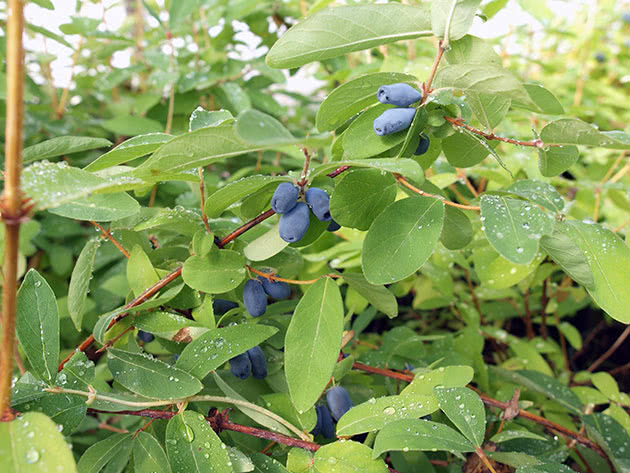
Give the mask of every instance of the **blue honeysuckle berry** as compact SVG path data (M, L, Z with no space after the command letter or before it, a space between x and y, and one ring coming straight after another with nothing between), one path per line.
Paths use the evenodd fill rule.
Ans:
M320 188L312 187L307 190L305 194L305 199L313 214L321 221L330 221L332 218L330 212L330 199L327 193Z
M291 293L291 289L289 285L285 282L281 281L273 281L266 278L262 276L257 277L262 282L263 288L267 295L274 299L279 300L287 299Z
M282 215L281 215L279 223L279 236L285 241L291 243L299 241L305 234L309 226L309 208L307 204L303 202L298 202L296 206L290 211Z
M405 83L398 83L394 84L380 86L377 92L377 99L384 104L390 104L402 107L406 107L418 101L422 98L422 94L420 92L410 85Z
M416 110L415 108L393 108L384 111L381 115L374 120L373 125L374 130L377 135L382 136L398 132L409 128L415 114Z
M265 356L263 351L259 346L255 346L246 352L250 360L251 364L251 371L254 378L259 379L264 379L267 375L267 364Z
M331 219L330 223L327 228L327 231L332 232L339 230L341 227L337 222Z
M330 439L335 438L335 425L329 410L325 405L316 406L317 422L319 426L319 431L325 438Z
M296 206L298 197L298 188L294 185L288 182L284 182L279 184L273 194L271 201L271 207L274 212L281 214L287 213Z
M267 305L267 296L260 281L251 279L246 282L243 291L243 300L248 313L253 317L259 317L265 313Z
M426 153L429 148L430 144L430 140L428 136L423 133L420 136L420 140L417 148L415 152L414 151L414 155L422 155Z
M138 339L144 343L148 343L152 342L155 338L153 334L146 332L142 330L138 330L138 334L137 335Z
M245 379L248 378L252 370L252 367L250 359L246 352L238 355L230 360L230 370L233 375L241 379Z
M597 52L595 55L596 62L603 63L606 61L606 56L601 52Z
M346 389L341 386L335 386L327 391L326 395L326 399L333 418L337 421L353 406L352 402Z
M214 315L222 315L234 308L238 308L238 303L224 299L214 299L212 303Z

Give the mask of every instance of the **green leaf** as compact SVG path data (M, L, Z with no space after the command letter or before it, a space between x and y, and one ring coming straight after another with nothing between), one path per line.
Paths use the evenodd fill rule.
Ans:
M173 471L177 472L198 473L230 473L234 472L227 450L221 440L212 429L210 425L200 413L189 411L185 411L171 418L166 429L166 445L168 457Z
M545 462L535 465L531 465L519 467L516 471L516 473L572 473L576 471L563 464L557 463L551 463Z
M517 439L530 439L537 440L546 441L546 438L542 436L526 430L503 430L503 431L494 435L490 440L495 443L500 443Z
M51 0L32 0L32 2L43 8L45 8L49 10L54 10L54 6Z
M325 277L320 279L309 288L299 302L290 321L285 340L285 375L291 398L298 411L304 411L312 407L327 384L334 369L341 346L343 327L343 304L339 289L332 279Z
M525 179L519 180L507 188L506 191L528 199L540 205L545 208L554 212L559 213L564 209L565 204L563 199L559 192L551 185L542 181Z
M501 379L527 388L544 395L560 404L570 411L578 415L582 415L582 406L580 401L576 394L555 378L537 371L525 370L510 371L492 366L491 373Z
M279 234L279 224L276 224L264 234L250 243L243 249L243 253L246 258L252 261L264 261L276 255L289 246L289 242L283 241Z
M35 377L34 375L27 371L12 387L11 394L11 407L39 399L48 394L42 390L49 386L40 379Z
M444 225L440 236L440 240L445 247L450 250L457 250L466 247L472 240L473 234L472 223L466 214L460 210L450 206L445 206L445 212Z
M421 132L424 130L427 125L429 116L425 107L416 108L416 112L410 126L407 130L406 136L396 157L415 157L415 152L420 141Z
M169 339L180 342L189 342L209 330L193 320L168 312L154 311L144 313L134 319L133 323L135 327L159 337Z
M626 289L630 284L630 273L618 269L630 267L630 248L614 233L597 224L593 224L577 221L566 221L569 236L582 251L591 268L593 279L593 286L586 289L597 304L613 318L623 323L630 323L630 313L628 309L630 305L630 293Z
M45 28L26 22L25 23L25 28L33 32L42 34L42 35L55 41L71 49L74 49L72 45L61 36ZM50 5L50 9L54 9L54 7L50 1L51 0L34 0L37 2L44 4Z
M592 375L591 378L592 384L610 399L617 402L621 402L620 399L620 394L619 387L616 381L609 373L605 372L599 372Z
M108 147L112 144L108 139L100 138L77 136L59 136L25 148L23 152L23 161L25 164L33 161L47 159L55 157L85 151L104 147Z
M554 115L561 115L565 113L564 109L556 97L551 92L541 85L537 84L523 84L524 87L531 99L537 107L539 109L533 111L541 111L542 113Z
M574 145L582 145L599 147L611 149L619 149L623 150L630 149L630 135L620 131L615 131L601 132L594 126L574 118L562 118L548 123L541 131L541 138L545 144Z
M330 172L342 166L361 167L372 168L391 173L397 173L417 183L422 183L424 180L424 174L420 165L415 161L411 159L401 158L379 158L375 159L345 160L327 164L323 164L315 167L308 176L312 180L316 177Z
M574 241L569 235L566 225L559 224L554 228L554 232L550 235L544 235L539 242L543 250L576 282L586 287L593 287L594 283L593 273L585 255Z
M431 35L428 7L405 5L392 3L390 4L374 4L343 6L322 10L295 25L282 35L267 54L266 61L269 66L276 68L295 68L314 61L320 61L356 51L371 48L382 44Z
M579 157L579 151L577 147L572 145L570 146L539 148L538 150L539 158L539 169L542 175L546 177L552 177L561 174L578 161Z
M120 433L109 436L105 439L91 445L82 455L77 465L77 469L79 473L97 473L102 470L104 466L116 457L126 445L131 446L131 439L133 434L127 433Z
M475 447L463 436L453 429L443 424L419 419L405 419L386 425L377 435L374 445L374 456L390 451L432 451L441 450L451 452L467 452L474 451Z
M347 282L350 287L356 291L378 310L391 318L398 316L398 303L393 293L388 289L380 285L374 285L368 282L362 274L358 273L352 273L347 271L343 273L343 279Z
M54 422L43 414L35 412L28 412L9 422L0 422L0 462L4 473L47 473L53 471L61 471L65 473L75 473L77 469L72 453L62 434L60 434Z
M358 77L343 84L332 91L321 104L317 112L316 125L321 132L334 130L370 105L377 103L377 91L380 86L398 83L405 83L412 84L417 81L416 77L406 74L391 72L376 72Z
M380 136L375 133L373 127L373 121L386 110L394 108L392 105L378 104L363 112L348 128L343 135L344 158L353 159L358 159L367 158L378 155L387 151L404 141L407 135L407 131L405 130L383 136ZM391 156L395 155L393 150Z
M375 169L357 169L344 174L340 182L336 183L330 202L330 212L336 222L345 227L355 228L361 230L367 230L378 215L389 205L394 202L397 192L397 182L390 174L385 174Z
M144 117L136 115L120 115L113 118L102 122L102 127L115 134L125 136L131 136L142 135L152 133L159 133L163 131L163 126L160 122Z
M133 230L137 232L147 230L162 229L193 237L199 230L205 230L201 216L197 211L186 209L180 206L176 206L173 208L161 208L150 218L136 225Z
M149 154L157 150L160 146L173 138L173 136L165 133L152 133L136 136L124 141L113 149L99 157L84 168L84 170L94 172L127 162Z
M435 77L434 84L435 89L449 88L460 90L466 94L469 92L479 92L490 95L496 95L511 99L517 100L526 104L531 103L529 96L521 83L507 70L497 65L467 64L455 64L445 66L439 69Z
M502 289L510 287L524 279L535 270L545 257L541 253L527 265L516 264L499 255L491 246L473 249L473 261L477 275L485 286L495 289Z
M446 158L451 165L457 167L466 168L474 166L484 160L490 152L488 147L482 145L480 141L468 134L458 132L442 140L442 149Z
M380 430L385 426L402 419L416 418L428 415L438 410L438 403L433 395L427 395L411 393L407 395L398 395L373 398L352 408L341 417L337 425L337 435L348 436Z
M91 239L85 244L73 269L69 284L67 301L68 305L68 312L75 327L78 331L82 331L82 324L84 311L95 262L96 255L101 243L99 239Z
M187 18L197 10L198 6L198 0L179 0L181 1L172 2L170 6L169 13L169 23L171 28L175 27L183 20Z
M201 107L197 107L192 113L189 120L189 132L191 132L201 128L212 126L217 126L225 122L230 122L234 120L234 118L230 111L222 109L220 110L207 111Z
M208 331L186 346L177 361L176 367L187 372L200 379L204 378L207 374L221 366L232 358L261 343L278 332L277 328L261 324L243 323L242 324L229 326Z
M449 388L435 387L434 392L439 402L439 406L453 424L463 433L465 437L477 447L481 447L484 441L486 422L485 410L482 402L478 395L473 391L465 387Z
M171 473L171 471L167 456L162 447L155 437L145 432L139 432L133 443L133 454L135 473Z
M130 216L138 212L140 207L136 200L127 194L121 193L106 195L91 195L97 192L105 190L112 187L112 181L99 177L80 169L68 166L65 162L53 163L39 161L33 164L25 169L23 175L23 189L26 195L32 198L36 203L36 210L50 209L55 214L80 220L109 221Z
M417 373L412 381L401 393L403 395L409 395L413 394L420 395L428 395L433 396L434 388L438 386L447 387L463 387L472 381L474 373L473 369L469 366L459 365L453 365L440 368L423 373Z
M186 372L173 366L158 360L147 354L134 353L112 348L107 351L108 367L116 381L126 388L135 393L146 397L158 399L177 399L194 395L202 389L202 385L200 381Z
M254 175L231 182L220 188L208 197L205 206L206 215L210 218L215 218L220 216L229 206L258 191L266 186L276 183L287 182L291 182L291 178L287 176L276 176Z
M364 241L362 256L362 267L366 279L373 284L388 284L401 280L417 271L425 262L433 252L440 235L444 218L444 205L441 200L427 197L410 197L395 202L389 206L375 219L368 232Z
M363 444L349 440L347 441L339 441L328 444L318 449L314 457L314 464L315 470L319 473L388 473L389 470L383 460L379 459L372 459L373 455L373 450Z
M130 287L136 297L140 295L145 289L150 287L157 283L160 279L149 258L139 245L135 245L130 253L127 263L127 280Z
M244 257L236 251L215 249L205 256L192 256L185 261L182 276L187 285L197 290L214 294L227 292L239 286L246 276Z
M549 234L553 231L553 215L545 213L536 206L527 201L523 201L494 195L484 194L481 198L481 217L485 234L492 246L505 258L517 264L529 264L535 257L538 251L539 241L542 235Z
M476 12L482 0L433 0L431 3L431 21L433 34L438 37L444 39L447 43L451 40L457 40L464 36L471 27Z
M31 365L32 370L45 381L52 383L56 376L59 353L59 320L55 294L47 282L35 269L30 269L26 275L17 293L17 309L16 326L17 336Z
M611 460L618 473L626 473L630 471L630 438L625 430L616 420L609 416L601 413L597 413L584 416L584 423L589 437L602 447Z
M287 469L280 463L272 458L264 454L258 453L254 453L249 455L254 465L254 470L251 470L255 473L289 473Z

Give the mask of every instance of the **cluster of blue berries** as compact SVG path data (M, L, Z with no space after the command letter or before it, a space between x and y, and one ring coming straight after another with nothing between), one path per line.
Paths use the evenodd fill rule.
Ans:
M230 370L233 375L241 379L247 379L250 374L257 379L264 379L267 375L267 365L264 353L260 347L261 346L256 346L239 355L238 355L230 360Z
M253 317L259 317L265 313L267 305L267 296L277 300L287 299L291 293L290 287L287 283L280 281L273 281L261 276L256 279L251 279L246 282L243 291L243 300L248 313Z
M373 127L376 134L382 136L405 130L411 125L416 112L416 108L407 108L412 104L417 102L422 98L422 94L410 85L403 83L397 83L390 85L384 85L380 87L377 92L377 97L378 101L384 104L396 105L397 108L388 109L373 121ZM429 147L430 141L426 134L421 134L418 146L414 154L419 155L425 154Z
M309 226L309 208L320 221L329 221L328 231L337 231L341 227L331 219L329 197L325 191L319 188L309 188L305 194L305 202L298 202L299 192L298 187L290 183L286 182L278 185L273 195L271 202L271 207L273 211L281 215L279 223L279 233L281 238L285 241L291 243L299 241L305 234Z
M335 438L335 424L353 405L345 388L339 386L335 386L326 392L326 399L328 406L322 405L316 406L317 421L315 427L311 432L314 436L320 433L326 438Z

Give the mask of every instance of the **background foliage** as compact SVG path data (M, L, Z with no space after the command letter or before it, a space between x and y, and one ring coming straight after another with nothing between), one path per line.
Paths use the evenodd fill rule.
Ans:
M485 20L497 14L508 1L348 2L187 0L126 2L128 17L119 30L111 31L100 20L81 16L82 0L76 0L77 15L57 33L26 23L26 34L42 41L60 43L74 48L73 87L59 90L52 81L50 53L27 50L23 189L34 205L30 220L21 225L17 333L19 344L12 389L13 422L0 424L0 462L12 471L149 472L155 471L400 472L508 471L527 472L630 472L628 369L630 176L628 120L630 116L630 5L607 0L584 5L570 25L554 17L544 1L517 2L546 27L536 36L523 26L492 42L466 35L476 15ZM269 201L277 184L304 179L331 194L331 214L343 227L332 234L313 218L305 239L290 245L280 239ZM375 102L378 86L399 81L435 89L421 104L410 131L383 138L373 134L371 121L388 107ZM242 303L244 281L268 271L291 282L292 298L270 304L262 317L250 318ZM336 425L337 440L311 436L324 389L334 384L346 387L355 406ZM230 376L227 361L259 344L269 364L265 380ZM286 80L301 71L324 82L316 93L289 92ZM243 24L253 33L261 55L243 60ZM122 50L133 54L129 68L112 67L112 56ZM414 157L420 130L432 138L428 153ZM233 300L239 306L220 314L215 299ZM148 344L137 340L138 329L156 335ZM54 8L48 0L35 0L44 9Z

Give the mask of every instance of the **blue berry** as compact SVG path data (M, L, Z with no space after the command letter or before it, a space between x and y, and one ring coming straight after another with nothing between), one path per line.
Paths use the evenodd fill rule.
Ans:
M250 360L251 364L251 371L254 378L259 379L264 379L267 375L267 364L265 356L263 351L259 346L255 346L246 352Z
M414 155L422 155L426 153L429 148L430 144L430 138L423 133L420 136L420 140L417 148L415 152L414 151Z
M331 219L330 223L327 228L327 231L333 232L339 230L341 227L337 222Z
M267 295L274 299L279 300L287 299L291 295L291 290L290 286L286 283L281 281L271 281L264 277L260 276L257 278L262 282L263 288Z
M311 432L314 436L320 433L326 438L335 438L335 429L334 422L328 409L323 405L316 406L317 422L315 428Z
M305 200L315 216L321 221L330 221L332 218L330 212L330 199L327 193L323 189L313 187L308 189L305 194Z
M595 58L597 62L602 63L606 61L606 57L603 53L599 52L595 54Z
M253 317L259 317L265 313L267 304L267 297L262 285L259 281L250 279L246 283L243 290L243 300L248 313Z
M152 342L155 338L154 335L148 332L142 331L144 330L139 330L137 335L138 339L144 343L148 343Z
M378 117L374 120L373 125L374 130L377 135L382 136L398 132L407 129L410 125L417 110L413 108L393 108L385 111Z
M238 308L238 304L235 302L223 299L214 299L212 303L214 315L222 315L234 308Z
M406 107L418 101L422 98L422 94L417 90L408 84L402 83L398 83L396 84L380 86L377 92L377 99L384 104L390 104L402 107Z
M308 229L310 221L309 220L309 209L307 204L303 202L298 202L294 208L280 217L279 226L279 233L281 238L285 241L291 243L299 241L304 235Z
M345 388L339 386L335 386L326 392L326 399L330 410L335 421L338 421L353 405Z
M277 186L271 200L271 207L276 213L283 214L288 212L296 206L298 197L298 188L294 185L287 182L283 182Z
M622 14L622 20L626 23L630 24L630 12L629 12Z
M246 352L242 354L238 355L230 360L230 370L233 375L241 379L244 379L248 378L252 370L252 367L250 359Z

